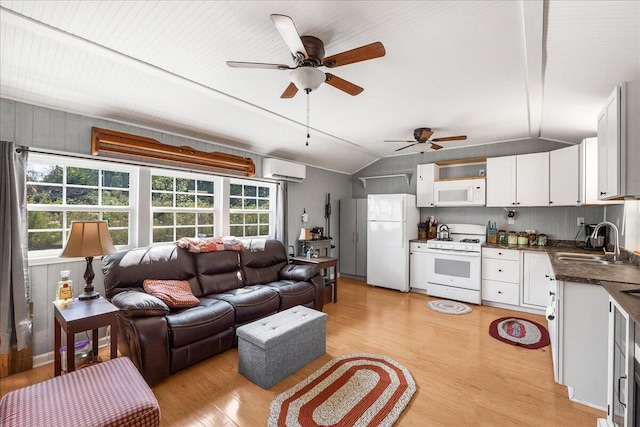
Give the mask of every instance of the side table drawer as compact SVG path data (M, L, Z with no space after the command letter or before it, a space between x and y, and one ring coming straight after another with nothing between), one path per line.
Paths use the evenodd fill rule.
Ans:
M519 287L517 283L512 283L487 280L482 280L482 299L489 301L513 305L519 305Z

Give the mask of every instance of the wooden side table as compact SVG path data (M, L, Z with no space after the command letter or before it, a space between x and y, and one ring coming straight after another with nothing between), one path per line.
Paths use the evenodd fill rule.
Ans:
M333 285L332 299L333 303L337 303L338 285L338 258L328 257L308 258L302 256L292 257L291 259L294 264L315 264L322 270L333 268L333 279L325 272L325 286Z
M55 376L61 375L61 356L59 350L61 346L61 332L64 331L66 335L67 358L66 363L66 371L71 372L75 370L75 334L83 331L92 330L92 344L94 357L98 356L98 327L111 326L110 358L114 360L117 356L117 344L118 326L116 313L120 310L101 296L99 299L81 301L76 299L71 303L65 305L54 302L54 372Z

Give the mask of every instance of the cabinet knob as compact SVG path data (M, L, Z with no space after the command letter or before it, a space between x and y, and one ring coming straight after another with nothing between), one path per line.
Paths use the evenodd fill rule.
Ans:
M554 296L557 294L554 292L550 291L549 294L550 296Z
M502 294L503 292L502 291L498 291L498 294Z
M498 269L498 272L502 272L502 269Z
M547 274L544 275L545 278L549 278L550 276Z
M502 255L502 252L498 252L498 255Z
M553 202L554 201L549 201L549 204L552 204Z
M602 192L601 190L600 195L605 195L606 193L607 192Z

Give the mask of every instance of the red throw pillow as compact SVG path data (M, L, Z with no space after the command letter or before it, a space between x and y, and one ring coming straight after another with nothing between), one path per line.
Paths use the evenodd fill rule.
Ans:
M199 304L199 300L192 292L188 281L172 280L145 279L143 283L143 287L146 292L158 298L167 304L168 307L173 308L186 308L195 306Z

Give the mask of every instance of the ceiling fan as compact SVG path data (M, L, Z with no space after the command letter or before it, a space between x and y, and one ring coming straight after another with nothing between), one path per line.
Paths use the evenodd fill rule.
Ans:
M430 139L434 132L429 128L418 128L414 130L414 135L415 142L410 140L409 141L393 140L386 140L383 142L397 142L412 143L408 145L395 150L395 151L399 151L413 146L419 144L428 142L431 143L431 149L436 150L443 148L441 145L436 144L436 142L443 142L464 140L468 139L466 135L454 136Z
M319 87L322 83L326 83L353 96L357 95L362 92L363 88L329 73L323 72L317 68L322 66L333 68L385 56L385 49L380 41L330 56L325 58L324 43L319 39L312 36L299 36L293 20L289 16L276 14L270 15L272 21L284 40L292 54L295 63L294 67L284 64L227 61L227 66L235 68L258 68L282 70L291 70L290 76L291 82L282 94L281 98L293 98L298 90L304 90L307 94Z

